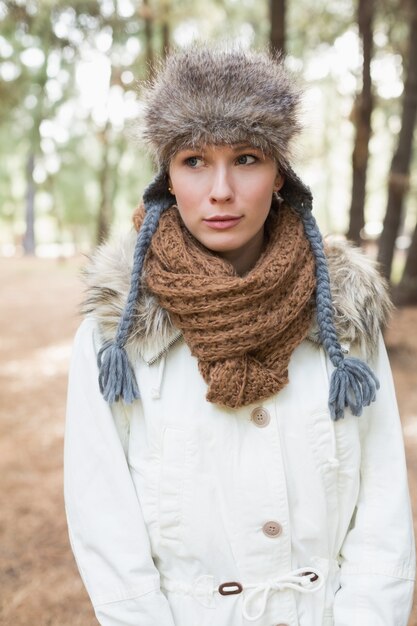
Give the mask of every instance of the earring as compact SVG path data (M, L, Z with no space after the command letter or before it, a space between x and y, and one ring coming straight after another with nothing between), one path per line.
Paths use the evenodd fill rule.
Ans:
M280 189L274 189L274 195L279 204L281 204L283 201L283 197L280 195L279 190Z
M169 186L168 188L169 192L173 195L175 195L171 187Z

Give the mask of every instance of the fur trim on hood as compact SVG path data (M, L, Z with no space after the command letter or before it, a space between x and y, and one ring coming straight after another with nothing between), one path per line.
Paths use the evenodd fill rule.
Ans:
M344 241L328 240L326 247L334 309L336 329L341 345L358 347L366 359L372 358L376 348L380 328L385 326L392 308L385 281L377 271L376 264L358 249ZM113 339L129 290L134 247L137 233L133 231L117 243L106 243L97 250L84 270L87 294L81 310L85 314L91 314L97 319L103 340ZM181 331L174 327L167 311L161 308L153 295L145 292L137 303L132 330L127 347L130 357L135 358L138 354L149 364L154 362L178 340L182 337ZM311 341L320 343L318 328L314 322L308 336Z

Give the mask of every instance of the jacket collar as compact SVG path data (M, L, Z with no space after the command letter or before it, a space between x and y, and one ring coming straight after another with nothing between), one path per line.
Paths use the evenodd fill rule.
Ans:
M372 357L377 345L380 328L386 323L391 307L386 285L377 270L375 264L358 249L343 241L327 240L326 246L335 318L335 324L339 339L344 347L357 346L366 358ZM84 271L87 294L82 307L83 313L92 315L97 319L103 340L113 339L128 294L136 233L133 231L119 241L102 245L91 258ZM139 355L149 364L154 362L173 345L182 339L182 334L173 324L167 311L162 309L152 294L145 291L137 303L134 321L127 348L132 357ZM320 343L317 325L314 321L308 335L309 340Z

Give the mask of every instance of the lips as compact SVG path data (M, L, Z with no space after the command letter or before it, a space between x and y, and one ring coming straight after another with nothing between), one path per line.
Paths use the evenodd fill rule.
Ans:
M203 220L204 223L210 228L217 230L225 230L233 227L237 225L241 220L243 216L223 215L215 215L210 217Z

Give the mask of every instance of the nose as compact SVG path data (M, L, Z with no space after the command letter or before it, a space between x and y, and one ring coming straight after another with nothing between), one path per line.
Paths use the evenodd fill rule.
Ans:
M209 196L211 204L221 204L231 202L234 194L233 187L233 183L231 179L231 175L226 165L220 165L217 167L213 168L213 171Z

